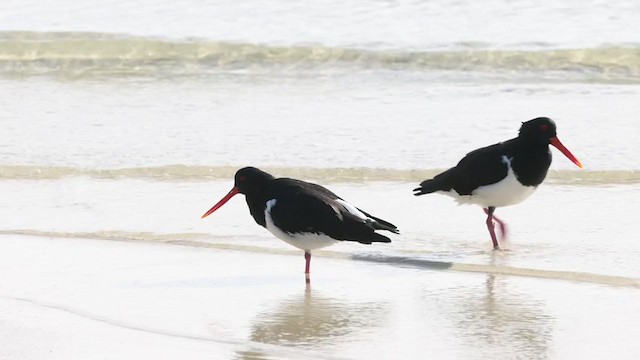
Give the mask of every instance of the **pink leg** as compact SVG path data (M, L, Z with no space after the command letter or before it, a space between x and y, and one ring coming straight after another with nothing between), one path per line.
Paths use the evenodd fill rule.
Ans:
M492 214L492 219L496 221L498 224L500 228L500 231L502 235L503 240L504 239L508 237L508 228L506 224L506 223L496 216ZM484 210L485 214L489 215L488 210L487 208L482 209Z
M507 226L505 222L504 222L500 219L494 215L493 218L498 224L500 228L500 231L502 235L502 239L506 239L508 234Z
M495 207L489 207L488 209L484 209L485 213L489 216L487 216L486 224L492 240L493 244L494 250L498 250L500 249L498 241L495 232L495 226L493 222L493 212L495 211Z
M304 256L305 256L306 263L305 270L305 277L306 283L310 283L310 267L311 253L309 252L305 252Z
M509 232L507 229L507 223L501 220L491 212L491 218L497 222L500 227L500 231L502 234L502 238L505 239L507 238L507 233ZM485 214L489 215L489 209L485 208L483 209Z

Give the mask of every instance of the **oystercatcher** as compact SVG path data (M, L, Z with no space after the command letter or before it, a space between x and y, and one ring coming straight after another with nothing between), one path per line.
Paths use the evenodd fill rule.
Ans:
M494 229L494 219L499 223L501 232L506 236L506 224L493 215L496 208L520 203L532 194L545 178L552 159L549 144L555 147L580 168L583 166L576 157L561 143L556 134L556 124L548 117L540 117L522 123L518 137L470 152L455 166L421 183L419 187L413 190L415 196L437 192L453 197L461 204L476 204L482 206L487 216L486 222L495 250L500 248Z
M396 226L384 220L375 217L347 202L329 190L319 185L289 178L275 178L271 175L254 167L246 167L236 171L234 188L201 217L204 218L223 206L226 202L238 193L244 194L251 214L256 222L282 240L304 251L306 263L305 270L306 283L310 282L309 274L311 251L331 245L339 241L351 241L367 244L375 242L390 243L391 239L375 232L377 230L386 230L397 234L399 232Z

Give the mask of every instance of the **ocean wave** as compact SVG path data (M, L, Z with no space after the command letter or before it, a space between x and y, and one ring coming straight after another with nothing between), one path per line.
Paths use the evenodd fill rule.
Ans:
M106 169L17 165L2 165L0 169L0 180L54 180L66 178L81 177L112 180L143 179L158 181L202 181L231 180L240 166L209 166L187 165L170 165L154 167L141 167ZM404 169L382 168L318 168L296 167L264 167L265 171L275 174L280 177L289 177L327 182L418 182L436 175L445 169ZM640 183L640 170L550 170L547 177L547 182L566 185L630 184Z
M20 229L18 230L0 230L0 235L20 235L41 237L62 238L78 238L104 240L136 241L157 242L170 242L179 240L194 241L205 239L214 239L212 235L200 233L178 233L168 234L145 232L108 231L86 232L66 232ZM230 237L224 237L228 239Z
M76 33L0 32L0 74L21 76L30 75L91 76L152 76L169 75L178 76L201 75L208 72L236 70L253 71L273 68L304 71L310 69L327 68L411 70L451 70L459 72L483 72L513 76L517 72L537 75L544 74L551 79L592 82L640 83L640 47L632 45L591 48L527 50L500 50L473 47L460 50L437 50L432 51L370 50L322 46L281 46L245 43L220 42L192 39L174 40L99 33Z
M337 259L362 261L389 265L393 266L419 268L423 269L478 273L548 279L640 288L640 278L590 273L514 267L483 264L454 262L428 259L411 255L352 254L334 251L317 251L313 256ZM211 235L199 233L161 234L145 232L106 231L94 232L64 232L33 230L0 230L0 235L14 235L57 238L66 238L160 243L223 250L239 251L268 254L291 255L299 256L300 252L296 250L286 250L259 246L239 244L234 241L234 237L226 236L215 237Z

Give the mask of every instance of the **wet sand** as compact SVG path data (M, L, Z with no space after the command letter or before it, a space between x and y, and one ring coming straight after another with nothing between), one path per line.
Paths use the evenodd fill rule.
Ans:
M640 318L640 290L635 286L610 286L591 281L536 278L522 275L459 271L455 268L370 261L363 254L360 261L340 256L316 256L312 263L312 286L304 286L302 254L225 250L201 247L99 240L5 235L0 237L0 339L0 358L23 359L132 359L136 358L245 359L364 359L419 358L428 355L437 358L636 358L640 353L636 331Z

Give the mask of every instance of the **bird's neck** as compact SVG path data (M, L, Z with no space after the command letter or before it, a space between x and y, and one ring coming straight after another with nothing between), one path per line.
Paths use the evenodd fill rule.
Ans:
M520 182L526 186L536 186L542 183L546 176L549 167L551 163L551 155L548 143L540 142L524 142L519 144L516 149L516 155L512 165L513 170Z
M265 212L265 208L267 199L264 194L246 194L246 201L250 211L250 213L256 222L261 226L266 227Z

